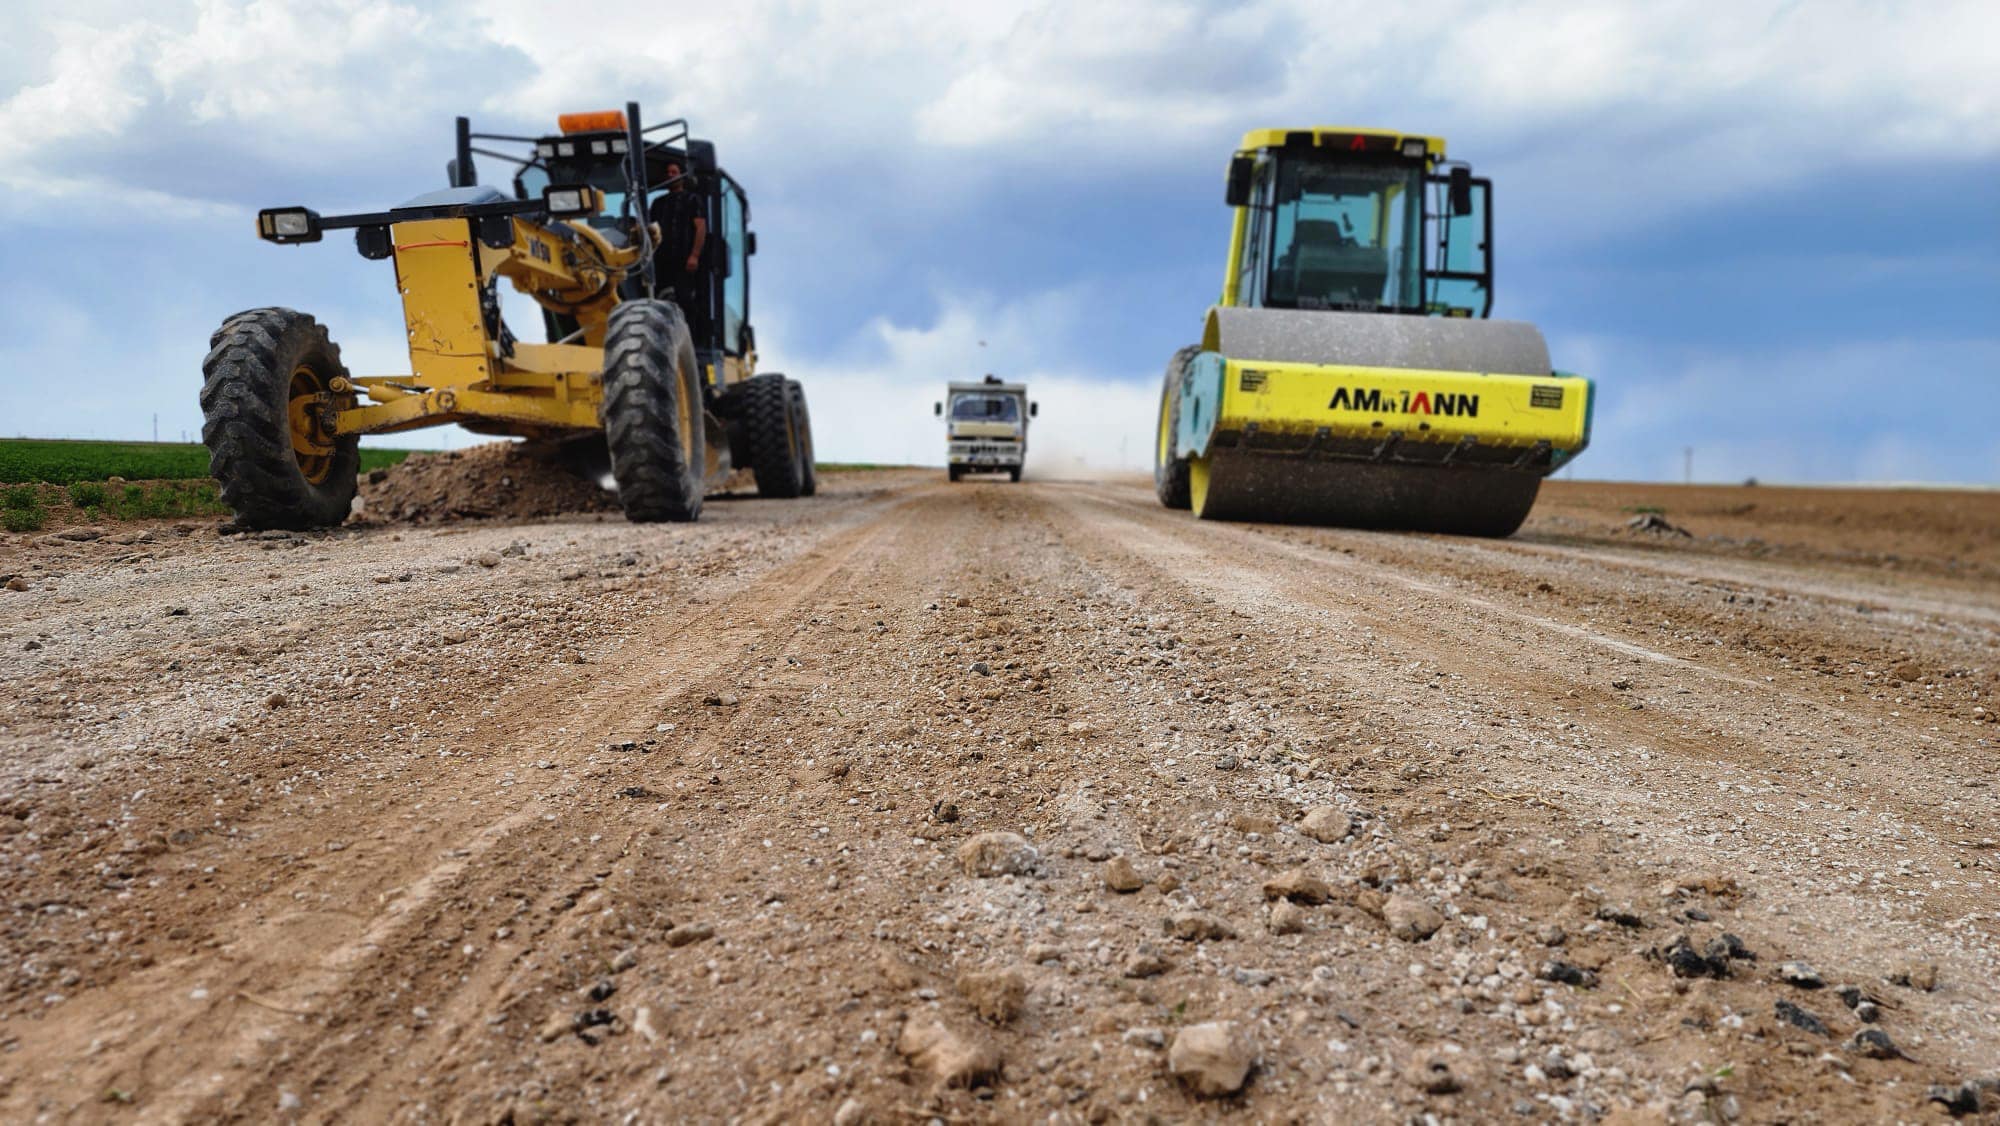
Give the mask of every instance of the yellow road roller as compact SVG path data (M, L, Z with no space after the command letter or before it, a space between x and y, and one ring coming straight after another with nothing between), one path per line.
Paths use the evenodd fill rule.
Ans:
M1491 182L1448 159L1441 138L1376 129L1323 127L1252 130L1229 162L1225 195L1235 219L1223 294L1207 315L1200 343L1178 351L1166 368L1159 408L1154 483L1161 503L1209 519L1309 523L1506 537L1518 529L1534 503L1542 479L1574 458L1587 444L1594 398L1592 381L1553 369L1542 333L1528 323L1489 319L1493 292Z

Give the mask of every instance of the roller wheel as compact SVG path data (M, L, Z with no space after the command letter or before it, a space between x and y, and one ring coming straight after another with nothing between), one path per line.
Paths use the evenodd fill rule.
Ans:
M1199 347L1189 346L1176 352L1167 366L1163 380L1155 454L1154 473L1157 497L1164 506L1175 509L1187 509L1191 507L1189 459L1172 457L1173 438L1178 426L1178 394L1185 368L1199 352Z
M760 497L790 499L801 495L803 487L800 453L788 381L783 375L764 374L752 377L741 385L742 421L746 436L750 463Z
M204 384L199 398L204 413L203 440L210 453L210 469L239 525L252 528L297 530L338 525L348 516L357 490L358 436L333 433L333 411L353 404L352 392L334 392L334 381L348 375L325 329L308 315L284 308L259 308L230 316L211 337L211 348L203 362Z
M623 512L633 522L692 521L699 518L704 496L705 445L699 366L684 316L673 303L652 299L621 302L611 313L605 337L604 400L601 408L612 472Z
M810 416L802 385L797 381L788 381L788 389L793 409L794 429L798 442L801 471L801 496L815 496L817 489L816 465Z

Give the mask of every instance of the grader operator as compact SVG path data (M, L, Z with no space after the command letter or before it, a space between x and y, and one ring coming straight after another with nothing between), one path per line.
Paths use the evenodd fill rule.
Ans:
M271 306L231 315L214 334L203 367L203 436L222 497L245 527L298 529L338 524L348 515L357 489L359 437L455 423L477 433L521 437L557 447L570 458L607 463L623 510L632 521L695 520L708 490L748 467L764 496L795 497L816 491L810 424L802 386L778 373L758 373L749 301L749 260L757 248L744 188L717 165L714 145L691 137L683 119L644 127L636 102L623 110L561 115L558 133L537 137L475 133L461 116L447 187L382 212L325 216L304 207L265 208L258 216L258 236L282 246L318 242L328 230L351 230L363 258L393 261L408 339L409 374L350 375L326 329L305 313ZM675 209L699 219L703 237L692 268L682 259L664 270L656 252L665 236L654 215ZM503 279L541 306L545 343L523 341L502 318L497 285ZM475 155L512 162L511 193L478 183ZM526 145L524 154L478 147L477 141ZM695 198L655 207L672 192Z

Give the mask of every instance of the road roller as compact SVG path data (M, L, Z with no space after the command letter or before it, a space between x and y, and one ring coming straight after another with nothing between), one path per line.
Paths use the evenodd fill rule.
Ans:
M1225 197L1235 216L1223 292L1206 317L1200 342L1177 351L1166 368L1159 407L1154 483L1161 503L1208 519L1321 524L1501 537L1517 531L1531 509L1542 481L1587 446L1594 396L1591 380L1553 369L1541 331L1529 323L1489 319L1493 298L1492 186L1466 163L1447 160L1444 140L1376 128L1318 127L1251 130L1229 162Z

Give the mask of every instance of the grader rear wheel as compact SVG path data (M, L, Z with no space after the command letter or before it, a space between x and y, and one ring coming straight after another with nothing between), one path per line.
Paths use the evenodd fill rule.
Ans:
M347 373L324 327L306 314L283 308L260 308L233 315L211 336L211 349L203 363L203 441L210 451L210 470L238 524L248 528L297 530L338 525L349 515L357 489L358 436L337 434L333 420L338 410L353 404L352 392L335 389L345 384Z

